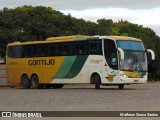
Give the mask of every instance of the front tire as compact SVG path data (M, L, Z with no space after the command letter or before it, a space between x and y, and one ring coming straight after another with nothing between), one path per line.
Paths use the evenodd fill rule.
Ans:
M95 89L100 89L101 81L100 77L97 73L94 77L95 87Z
M119 84L118 87L120 90L124 89L124 84Z
M31 87L31 83L27 75L23 75L21 78L21 81L23 89L29 89Z
M33 89L37 89L40 88L39 79L37 75L33 75L31 78L31 85Z

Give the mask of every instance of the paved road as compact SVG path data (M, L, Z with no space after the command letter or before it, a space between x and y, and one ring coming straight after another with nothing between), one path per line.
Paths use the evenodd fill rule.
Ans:
M104 86L99 90L95 90L93 85L67 85L62 89L24 89L4 88L0 88L0 111L35 111L147 111L159 111L160 109L160 82L156 82L158 83L150 83L138 85L133 85L125 86L124 90L118 90L118 88L113 86L111 87Z

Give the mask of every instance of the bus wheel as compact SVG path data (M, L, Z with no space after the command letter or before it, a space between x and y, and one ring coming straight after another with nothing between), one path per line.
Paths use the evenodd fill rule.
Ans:
M54 84L52 85L53 89L58 89L63 87L65 85L61 84Z
M94 77L95 87L95 89L100 89L101 79L100 81L100 77L97 73Z
M159 76L158 75L154 75L154 76L153 80L158 81L159 80Z
M36 89L40 88L39 79L37 75L32 75L31 80L31 84L32 88Z
M118 88L122 90L123 88L124 90L124 84L120 84L119 83Z
M31 86L31 84L29 79L27 75L23 75L21 78L22 87L25 89L29 89Z

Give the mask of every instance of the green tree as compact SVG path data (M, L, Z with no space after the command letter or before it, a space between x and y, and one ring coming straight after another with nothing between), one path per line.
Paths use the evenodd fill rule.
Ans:
M113 22L110 18L109 20L103 19L99 19L101 20L97 20L98 25L97 26L97 31L99 32L96 32L100 35L110 35L110 32L112 31L113 23Z
M82 19L78 19L71 16L71 14L65 15L62 13L51 8L52 7L36 6L37 7L29 6L21 6L23 7L18 7L13 9L3 8L3 10L0 10L0 50L1 56L5 56L6 47L8 43L16 41L22 41L20 42L29 41L40 40L44 40L49 37L60 36L71 35L75 35L79 34L84 35L118 35L134 37L141 39L142 39L146 48L149 48L154 50L156 54L160 59L159 48L160 43L159 38L152 29L144 27L143 26L131 23L125 20L121 20L117 22L113 22L113 20L109 19L99 19L96 23Z

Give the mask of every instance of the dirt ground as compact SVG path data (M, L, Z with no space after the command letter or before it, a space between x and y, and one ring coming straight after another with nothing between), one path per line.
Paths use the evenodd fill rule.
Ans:
M125 86L123 90L119 90L117 86L101 86L103 87L99 90L94 90L94 85L66 85L61 89L32 89L10 88L0 88L0 111L159 111L160 109L160 82L153 82L155 83L151 83L134 85ZM62 118L57 118L57 120L64 119Z

